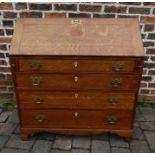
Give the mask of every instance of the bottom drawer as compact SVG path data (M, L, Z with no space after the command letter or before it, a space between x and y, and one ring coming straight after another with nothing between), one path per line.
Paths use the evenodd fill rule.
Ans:
M21 110L21 119L22 127L26 127L31 128L29 127L44 128L70 128L83 129L81 128L87 129L92 128L97 129L101 128L112 129L129 129L131 128L132 118L132 111L122 110L105 110L101 111L101 110L96 111L92 110L65 110Z

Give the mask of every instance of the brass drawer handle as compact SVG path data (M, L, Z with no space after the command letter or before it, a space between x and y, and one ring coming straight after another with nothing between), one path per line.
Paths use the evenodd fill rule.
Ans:
M40 96L35 96L33 99L34 103L39 104L41 104L43 102L43 98Z
M74 67L77 68L79 63L77 62L79 61L74 61Z
M45 120L45 116L41 115L37 115L35 118L36 121L40 123L41 123Z
M40 69L42 65L41 66L40 62L32 62L31 65L32 70L36 70Z
M109 102L113 105L117 105L119 102L118 98L116 97L109 97Z
M111 81L112 87L117 88L121 86L122 82L122 80L120 79L114 79Z
M75 76L74 79L75 83L76 82L79 80L78 76Z
M79 113L78 112L74 112L74 116L77 117L78 117Z
M16 67L16 64L12 63L14 64L11 64L12 69L13 68Z
M31 77L32 83L32 85L37 86L39 86L41 84L42 80L42 78L40 77Z
M138 65L138 68L142 68L144 66L142 65Z
M107 118L107 122L110 124L116 124L118 122L118 118L114 116L111 116Z
M123 64L118 62L113 62L112 64L112 68L116 71L121 71L123 68Z

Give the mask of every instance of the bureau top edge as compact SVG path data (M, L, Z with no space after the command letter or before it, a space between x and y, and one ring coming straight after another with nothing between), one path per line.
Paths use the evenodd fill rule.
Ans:
M19 58L30 59L34 58L39 59L50 59L48 58L57 59L61 59L59 58L66 59L96 59L94 60L99 59L108 59L106 60L110 59L108 60L114 59L112 60L117 59L122 59L127 60L131 59L132 60L137 59L144 60L145 58L145 56L131 56L133 55L127 56L122 56L116 55L118 56L103 55L105 56L99 55L35 55L37 54L33 55L27 54L27 55L11 54L9 52L9 57L12 58Z
M73 19L60 19L54 18L56 19L17 19L10 50L10 55L53 55L72 56L70 55L77 56L135 56L139 57L144 56L144 51L140 32L139 23L137 19L83 19L79 18Z

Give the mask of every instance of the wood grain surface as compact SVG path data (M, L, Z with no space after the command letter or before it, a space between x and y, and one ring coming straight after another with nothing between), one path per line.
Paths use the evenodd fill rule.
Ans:
M132 92L123 93L119 92L114 92L94 91L40 91L36 90L32 93L28 91L20 91L18 97L19 95L19 99L20 107L23 109L46 109L53 108L62 109L60 108L69 109L111 109L125 109L123 110L131 109L132 111L134 104L135 96L136 94ZM41 98L38 102L40 101L40 103L35 102L36 97Z
M138 86L138 82L139 76L137 75L121 75L108 74L110 75L102 74L23 74L21 73L16 75L17 89L42 89L61 90L108 90L131 90L135 91ZM39 85L33 85L32 79L34 78L41 79L41 81ZM112 82L112 81L117 80L122 82L118 85L118 87L113 87Z
M47 58L49 59L38 59L34 57L33 59L19 59L19 72L46 72L59 73L72 72L70 73L76 72L80 73L80 72L84 73L88 72L93 73L104 73L108 72L121 73L135 73L139 72L137 65L136 67L137 61L135 60L124 60L120 59L114 60L112 58L108 60L105 60L103 57L99 60L90 59L84 60L78 58L76 59L67 59L63 60L62 58L53 59ZM38 68L33 68L32 64L38 65ZM119 65L121 65L121 67L119 70Z
M138 21L137 19L75 19L80 21L81 24L72 24L73 19L19 19L17 21L11 48L10 51L10 55L77 55L90 56L88 55L97 56L144 56L144 54Z
M117 111L113 110L99 111L90 110L92 111L84 110L21 110L22 126L23 127L45 127L50 128L48 127L67 128L74 128L78 129L83 128L87 129L92 128L96 129L99 128L120 129L131 129L131 115L131 111L123 111L119 110ZM109 117L113 117L117 118L117 122L113 124L108 122ZM36 119L37 116L41 116L45 118L42 122L38 122Z

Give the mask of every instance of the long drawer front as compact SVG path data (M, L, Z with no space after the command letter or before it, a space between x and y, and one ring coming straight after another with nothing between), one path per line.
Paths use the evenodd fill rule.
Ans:
M138 79L139 79L138 75L114 75L108 74L110 75L100 74L53 74L17 74L16 77L17 88L26 88L24 89L34 88L41 89L39 88L48 89L68 90L79 89L85 90L89 89L94 90L92 89L115 90L136 90L138 87Z
M84 60L77 58L79 59L19 59L19 71L22 72L38 72L36 71L43 72L63 73L66 72L96 72L94 73L101 72L105 72L103 73L109 72L113 72L115 73L120 72L124 73L125 72L132 73L136 73L140 71L139 65L141 65L141 61L138 61L138 64L136 60L125 60L113 58L114 59L102 59L98 60L92 59L82 59Z
M31 127L46 128L76 128L83 129L81 128L87 129L92 128L97 129L101 128L114 129L131 129L132 113L131 111L119 110L117 111L113 110L97 111L91 110L93 111L83 110L34 110L24 110L26 109L22 110L21 109L22 127L27 127L27 128Z
M37 109L50 108L66 108L70 109L75 108L80 109L78 108L85 109L104 109L108 108L121 109L133 109L134 105L135 97L135 93L129 93L131 92L125 93L111 92L93 91L38 91L36 90L32 93L28 91L20 91L18 95L19 97L19 103L21 108L33 108Z

